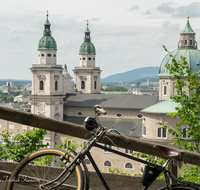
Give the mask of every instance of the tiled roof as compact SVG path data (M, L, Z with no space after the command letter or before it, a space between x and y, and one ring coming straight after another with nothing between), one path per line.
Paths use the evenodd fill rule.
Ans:
M143 109L150 106L155 104L159 101L159 97L158 96L138 95L133 95L113 94L81 94L77 93L79 94L68 94L66 98L66 102L64 103L64 107L94 107L94 105L98 104L102 106L104 108L111 108L130 109Z

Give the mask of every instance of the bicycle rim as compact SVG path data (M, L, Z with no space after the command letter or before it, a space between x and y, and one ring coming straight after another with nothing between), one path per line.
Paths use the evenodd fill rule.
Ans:
M65 153L59 150L51 149L44 150L38 151L30 155L20 162L13 172L7 184L7 190L21 190L25 189L32 190L41 189L40 185L51 181L55 179L62 173L64 169L63 164L60 160L60 156L63 156ZM70 189L83 190L84 182L82 170L80 166L74 163L73 165L59 180L48 186L44 187L44 189L48 189L56 185L62 181L66 176L68 176L67 180L61 185L53 189ZM66 157L67 162L66 167L73 159L71 155L67 154Z

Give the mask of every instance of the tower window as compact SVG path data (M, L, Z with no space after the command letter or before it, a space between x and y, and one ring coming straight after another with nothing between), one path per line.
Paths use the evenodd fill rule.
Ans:
M40 90L44 90L44 82L42 81L40 81L40 85L39 88Z
M58 90L58 81L55 81L55 90Z
M56 57L56 54L54 54L54 57Z
M81 81L81 89L85 89L85 81Z
M185 45L187 45L187 40L185 40Z
M85 60L85 57L81 58L84 60Z
M167 95L167 86L164 86L164 95Z
M91 60L90 56L88 59L89 60Z
M94 81L94 89L97 89L97 83L98 82Z
M190 40L190 45L192 45L192 40Z
M47 54L48 57L51 57L51 54Z
M92 59L95 60L95 58Z
M42 54L40 55L43 57L46 55Z
M143 126L143 135L147 136L146 135L146 126Z

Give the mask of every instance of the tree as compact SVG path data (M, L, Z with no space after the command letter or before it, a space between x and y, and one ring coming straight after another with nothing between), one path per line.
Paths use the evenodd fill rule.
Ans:
M33 132L29 130L24 132L24 134L18 134L14 137L13 138L13 133L10 133L7 131L6 130L1 133L0 134L1 139L3 143L0 147L0 160L2 161L9 160L17 162L19 162L25 158L25 157L41 148L45 148L49 145L48 143L43 145L42 145L39 143L43 140L44 136L47 132L46 130L41 129L33 128Z
M174 136L174 140L177 140L173 144L182 148L186 150L198 152L200 155L200 122L199 124L200 118L200 83L199 72L193 72L192 74L188 63L186 60L186 58L181 56L181 60L176 61L171 54L173 64L166 65L167 69L171 72L172 76L175 80L176 84L175 87L177 90L178 95L173 95L169 98L180 105L175 108L177 112L168 114L170 118L180 118L180 122L176 124L176 129L172 129L165 125L164 128L169 128L168 131ZM186 130L187 134L193 141L188 143L183 137L184 132L183 129L187 126ZM182 89L188 89L189 94L185 91ZM169 51L164 47L167 52Z

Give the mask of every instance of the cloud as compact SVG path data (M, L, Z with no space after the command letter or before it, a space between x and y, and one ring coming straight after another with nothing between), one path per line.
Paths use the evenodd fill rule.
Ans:
M169 3L163 3L157 7L157 10L163 13L167 13L172 14L173 17L177 18L181 18L186 17L188 11L189 13L190 11L190 16L194 18L196 17L200 17L200 4L199 2L195 2L187 6L182 6L175 8L171 7L174 5L172 2L167 2Z
M190 16L193 17L200 17L200 3L196 2L194 3L193 3L188 6L181 6L177 8L175 12L172 16L178 18L186 17L186 15L188 11L190 12Z
M95 17L90 19L93 21L99 21L101 20L97 17Z
M146 15L152 14L153 13L149 10L147 10L143 13L141 14Z
M180 31L179 24L173 24L169 22L171 21L163 21L162 26L165 30L170 31Z
M131 6L128 10L127 8L127 11L138 11L139 9L139 5L135 5Z
M159 7L158 5L157 10L163 13L171 13L175 11L175 8L173 8L170 6L174 4L171 2L167 2L169 3L162 3Z

